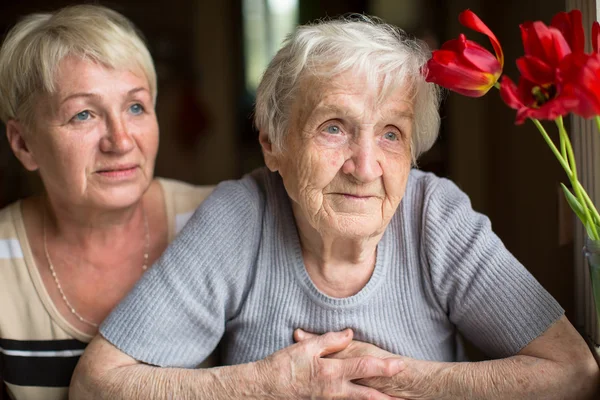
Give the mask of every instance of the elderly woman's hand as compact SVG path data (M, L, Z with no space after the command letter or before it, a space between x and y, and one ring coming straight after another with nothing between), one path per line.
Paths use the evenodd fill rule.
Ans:
M392 399L387 395L382 393L375 389L355 383L355 381L376 377L391 377L399 373L404 367L404 363L397 358L390 358L386 359L367 354L360 355L347 353L346 357L325 357L345 351L352 343L353 332L348 329L341 332L332 332L321 335L316 335L279 351L257 363L258 371L265 376L261 381L271 379L272 386L270 391L273 397L292 398L316 398L323 399L334 398L357 399Z
M418 391L410 389L424 386L419 384L418 379L411 378L409 371L404 368L399 373L394 376L377 376L359 379L353 381L357 384L376 389L378 392L385 393L397 399L400 398L395 396L406 396L410 393L415 393ZM327 358L342 360L353 359L359 357L375 357L384 360L403 360L402 362L412 361L412 360L389 352L369 343L353 340L347 347L340 351L328 355ZM315 339L321 336L315 334L306 332L298 328L294 333L294 339L298 342L302 342ZM425 393L419 392L419 398L430 398L428 397L420 397ZM427 373L420 373L419 376L427 376ZM427 368L426 362L422 364L423 367ZM407 400L413 397L402 397Z
M356 340L352 340L352 342L344 349L338 352L329 355L328 358L343 359L365 356L371 356L383 359L387 359L391 358L400 359L398 355L391 353L372 344ZM306 340L318 337L318 335L304 331L300 329L296 329L294 333L294 339L298 342L302 342Z

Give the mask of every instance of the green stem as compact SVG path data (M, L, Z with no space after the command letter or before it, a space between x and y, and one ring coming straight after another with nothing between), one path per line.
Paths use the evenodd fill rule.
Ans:
M494 84L494 86L496 89L500 89L501 86L499 82L497 80Z
M597 240L599 239L598 234L594 220L591 216L589 208L582 193L584 191L582 185L578 182L576 163L571 143L563 123L562 115L555 120L558 127L561 140L565 144L571 169L571 174L569 178L576 196L584 210L585 218L584 225L589 226L592 235L592 239Z
M566 141L564 139L564 135L560 134L559 135L560 145L560 149L562 157L571 165L573 160L572 160L568 157L566 145ZM561 115L561 121L561 125L562 123L562 117ZM560 131L560 126L559 129Z
M571 170L565 159L561 155L553 142L550 138L545 129L537 119L531 118L532 121L536 126L542 135L544 139L554 154L558 161L569 177L572 175Z
M565 146L568 156L564 157L568 162L570 166L572 175L577 180L577 173L576 164L570 140L566 131L563 121L562 116L559 116L555 121L557 126L559 130L559 133L561 144Z
M598 131L600 132L600 116L595 116L595 119Z

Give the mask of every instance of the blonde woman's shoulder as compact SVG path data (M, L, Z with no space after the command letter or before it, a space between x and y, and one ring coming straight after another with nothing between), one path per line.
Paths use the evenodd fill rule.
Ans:
M163 189L167 209L169 214L173 216L175 220L175 233L179 232L191 217L198 206L210 195L216 186L210 185L195 185L184 182L171 179L161 178L156 178Z

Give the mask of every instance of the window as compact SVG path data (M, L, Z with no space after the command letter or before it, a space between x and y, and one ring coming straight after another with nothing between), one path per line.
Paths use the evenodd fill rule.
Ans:
M253 94L268 63L280 47L287 34L291 32L298 23L298 0L243 0L243 18L245 73L246 90Z

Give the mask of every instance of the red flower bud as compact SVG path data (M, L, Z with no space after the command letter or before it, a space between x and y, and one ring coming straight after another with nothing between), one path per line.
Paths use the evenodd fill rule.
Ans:
M488 36L496 54L495 56L483 47L475 42L469 40L462 34L456 39L444 43L441 49L433 52L432 57L427 64L427 73L426 80L470 97L479 97L484 95L498 80L502 72L504 59L501 47L496 37L482 21L470 9L460 13L459 20L464 26Z

